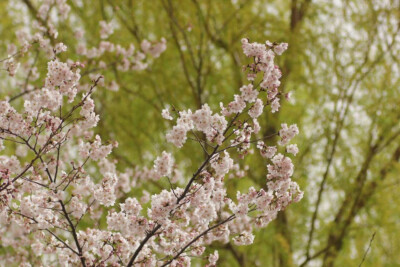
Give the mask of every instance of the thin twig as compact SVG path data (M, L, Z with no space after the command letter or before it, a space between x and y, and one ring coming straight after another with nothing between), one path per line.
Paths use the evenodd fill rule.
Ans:
M376 233L375 231L372 235L372 236L370 240L369 245L366 251L365 252L361 262L359 265L359 267L361 267L366 258L368 253L369 253L372 243L376 234Z

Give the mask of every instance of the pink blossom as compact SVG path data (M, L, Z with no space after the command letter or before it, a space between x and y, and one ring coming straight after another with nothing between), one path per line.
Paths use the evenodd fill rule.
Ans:
M166 176L170 176L172 171L172 166L173 168L174 161L171 154L164 151L163 151L161 156L156 159L154 163L154 169L156 174L160 177Z
M295 157L296 155L299 151L297 145L295 144L291 144L287 146L286 149L287 152L293 154Z
M274 46L274 51L277 55L281 55L282 53L288 49L288 44L286 43L281 43L278 45Z

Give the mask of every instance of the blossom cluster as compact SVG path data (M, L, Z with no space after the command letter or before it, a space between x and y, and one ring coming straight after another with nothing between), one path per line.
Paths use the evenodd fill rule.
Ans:
M98 22L98 32L92 33L88 33L82 28L76 26L73 19L69 19L71 7L66 0L43 0L37 10L37 13L30 28L25 27L16 31L16 35L18 40L19 46L12 44L8 46L8 56L3 63L4 68L12 78L19 73L29 72L29 79L33 80L37 73L36 67L29 69L28 66L23 65L17 60L30 51L41 49L50 60L59 54L67 51L67 45L64 43L69 42L69 36L63 42L58 40L65 38L59 34L57 29L61 24L68 25L71 29L75 38L78 42L69 47L70 52L73 52L80 56L81 62L77 62L81 66L86 66L85 74L76 73L69 80L65 78L65 88L76 81L78 75L88 75L92 80L98 76L97 72L114 66L118 71L123 72L144 70L148 68L154 59L160 57L167 47L166 39L162 37L159 41L150 41L146 39L138 40L138 44L130 43L125 47L115 41L114 34L122 25L114 20ZM106 78L110 80L102 80L100 84L111 91L117 91L120 87L119 83L116 79ZM64 72L69 69L64 66L73 62L68 62L62 63L58 61L53 61L48 63L55 68L64 68ZM99 37L100 41L94 44L88 41L91 34L95 34ZM57 77L49 77L47 86L53 86L57 81ZM71 75L66 72L59 74L67 75ZM36 12L34 8L32 12Z

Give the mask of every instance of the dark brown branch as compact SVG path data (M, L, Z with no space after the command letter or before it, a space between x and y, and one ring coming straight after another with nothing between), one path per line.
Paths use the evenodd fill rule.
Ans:
M71 232L76 245L79 252L78 256L79 256L81 262L84 267L86 266L85 258L83 257L83 253L82 248L79 242L76 231L76 227L75 226L72 222L67 211L66 210L64 203L60 200L59 202L62 208L65 218L66 218L71 229Z
M188 247L189 247L198 240L202 237L221 225L222 225L236 218L236 215L231 215L226 219L218 223L204 231L187 244L172 258L166 262L160 267L163 267L169 265L174 260L178 258L181 254L185 252Z

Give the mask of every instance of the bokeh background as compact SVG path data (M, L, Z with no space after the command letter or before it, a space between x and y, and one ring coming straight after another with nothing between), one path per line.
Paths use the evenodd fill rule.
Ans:
M134 72L121 72L112 66L114 58L105 53L100 59L110 66L107 70L98 69L90 60L84 61L87 67L105 76L105 84L96 91L94 97L101 120L97 130L104 140L118 140L119 146L112 155L121 168L151 165L153 156L171 146L165 142L164 133L172 126L161 117L161 110L166 107L198 109L205 102L216 109L221 102L227 103L246 80L241 68L248 63L241 51L241 38L246 37L255 42L289 42L289 50L277 60L283 71L282 90L293 93L293 101L284 103L279 114L268 114L260 120L267 134L277 132L282 122L297 123L301 133L295 140L301 152L294 158L295 170L294 178L305 192L303 200L280 213L277 219L257 234L253 246L237 247L231 244L216 244L210 249L218 249L220 254L219 266L360 266L400 266L400 186L400 86L400 2L395 0L135 0L68 0L72 13L69 19L58 27L59 35L58 39L69 47L65 57L81 60L74 52L82 41L89 47L98 45L100 38L99 21L112 22L116 28L109 40L126 46L133 42L138 48L143 39L156 41L165 36L168 49L158 59L148 59L149 66L146 70ZM16 31L22 28L29 29L40 2L35 0L0 0L0 56L7 57L7 44L17 43ZM249 167L245 178L228 180L230 195L249 185L265 185L266 166L259 156L255 155L242 162ZM199 146L193 142L174 154L182 169L190 173L204 157ZM14 96L21 92L5 71L0 71L0 97ZM140 196L144 189L154 193L167 185L162 182L153 182L134 189L132 194ZM35 61L26 59L25 65L36 64L40 78L36 82L41 84L46 74L46 61L40 57ZM77 40L73 35L79 28L85 31L84 38ZM113 79L119 84L119 91L108 90ZM88 72L81 79L90 80Z

